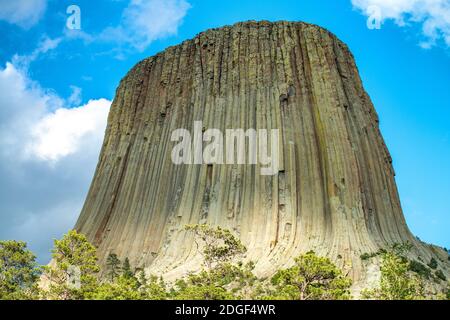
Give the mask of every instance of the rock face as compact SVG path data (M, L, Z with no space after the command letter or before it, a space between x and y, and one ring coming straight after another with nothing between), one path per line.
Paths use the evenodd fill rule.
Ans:
M129 259L133 265L171 277L199 268L199 258L192 235L182 230L185 224L206 223L226 227L239 236L248 249L247 258L256 261L256 274L269 275L277 268L288 266L299 253L311 250L330 257L357 281L364 281L369 268L359 256L396 243L411 242L414 246L412 254L427 261L439 251L416 240L407 228L397 192L391 158L380 134L377 114L363 87L352 55L346 45L329 32L316 26L298 22L247 22L207 31L190 40L166 50L137 64L121 82L110 110L105 138L94 179L76 227L98 246L100 262L104 263L110 251ZM210 128L274 129L280 129L279 170L275 175L260 175L260 165L203 164L175 165L171 160L173 130L184 127L192 132L195 120L203 121L204 130Z

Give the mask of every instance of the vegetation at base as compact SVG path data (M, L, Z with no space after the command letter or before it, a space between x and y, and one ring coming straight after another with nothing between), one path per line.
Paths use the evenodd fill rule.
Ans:
M0 299L11 300L31 299L36 298L38 293L37 280L41 272L41 269L35 261L36 258L34 254L26 248L26 243L19 241L0 241Z
M448 283L446 291L437 293L427 291L425 280L429 280L433 276L429 268L418 261L414 260L409 260L405 257L411 247L407 245L395 245L390 249L381 254L381 267L380 265L381 277L379 286L373 289L363 290L362 297L366 299L387 300L411 300L434 299L448 299L448 293L449 287ZM435 273L436 278L446 281L445 276L441 270L437 270ZM430 262L431 266L437 269L437 262L433 257Z
M423 284L419 277L415 274L409 272L409 264L408 260L393 251L390 251L382 255L380 286L377 288L363 291L363 298L382 300L413 300L425 298Z
M98 282L97 278L100 268L97 263L96 248L86 238L83 234L79 234L75 230L71 230L60 240L55 240L52 252L52 261L49 265L44 267L43 279L49 283L49 289L41 291L45 299L65 300L77 300L92 297L96 291Z
M351 285L351 280L342 274L342 271L335 266L328 258L315 256L315 252L311 251L296 258L294 266L287 269L280 270L272 277L271 282L272 286L267 288L260 297L261 299L304 300L342 300L351 298L349 289Z
M318 256L311 251L296 257L293 267L279 270L269 279L258 278L253 272L254 262L244 262L246 247L229 230L205 225L188 225L185 229L194 237L198 247L198 252L204 258L201 270L169 283L161 277L145 274L144 268L134 268L126 256L121 262L117 254L111 252L106 260L105 270L101 270L98 264L95 246L90 243L85 236L73 230L54 242L51 263L47 266L39 266L24 242L10 241L0 241L0 299L12 300L19 299L83 300L87 299L116 300L144 300L189 299L193 300L250 299L324 300L337 299L351 299L350 291L351 281L342 271L327 258ZM382 250L376 253L382 259L380 284L378 288L364 291L362 297L372 299L422 299L430 297L424 291L423 277L429 272L429 276L446 282L444 274L437 264L433 273L424 264L407 260L398 247L393 250ZM449 299L449 288L433 298L438 299ZM430 260L430 269L434 262Z
M186 225L185 230L193 232L199 251L203 257L203 268L200 272L193 274L189 274L186 278L177 280L172 290L172 298L177 299L210 300L237 299L250 298L252 287L257 279L252 272L254 265L251 261L244 264L241 259L246 250L245 245L228 230L219 227L213 228L206 225Z
M108 256L106 263L106 266L108 270L107 275L110 280L110 281L114 281L120 274L122 270L121 266L121 262L116 253L110 253Z
M126 278L130 278L133 277L134 274L132 270L130 262L127 256L124 261L121 269L122 271L122 276Z

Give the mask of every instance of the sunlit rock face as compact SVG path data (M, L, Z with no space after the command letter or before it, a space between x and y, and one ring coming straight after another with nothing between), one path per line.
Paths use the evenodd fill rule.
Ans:
M128 257L133 265L172 278L200 268L200 259L193 236L182 229L187 224L206 223L226 227L239 236L248 249L247 258L256 262L255 273L268 276L278 268L291 265L294 257L308 250L330 257L357 282L366 282L372 268L359 256L396 243L411 242L414 247L411 254L426 261L443 252L417 241L408 230L401 208L394 178L391 158L380 134L376 112L362 85L354 59L347 46L326 30L310 24L295 22L247 22L205 31L196 37L164 51L137 64L120 83L110 111L104 143L91 187L76 227L98 246L100 263L104 263L111 251L123 258ZM177 142L171 141L172 131L181 128L194 132L194 121L202 121L202 132L211 129L280 129L276 153L280 162L274 175L261 175L262 164L173 164L172 151Z

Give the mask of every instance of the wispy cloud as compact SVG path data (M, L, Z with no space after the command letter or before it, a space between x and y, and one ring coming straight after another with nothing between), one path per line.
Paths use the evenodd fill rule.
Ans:
M40 20L44 13L46 9L47 5L47 0L2 0L0 3L0 19L12 24L15 24L25 29L27 29L35 25Z
M75 106L80 105L80 104L82 100L82 89L79 87L72 85L70 86L71 92L71 93L67 101L68 106Z
M424 40L420 42L421 47L425 48L429 48L435 45L439 41L443 41L450 48L450 0L351 0L354 7L362 11L363 14L370 16L371 12L371 8L375 7L379 8L380 17L382 22L386 20L393 20L398 25L402 27L409 26L415 24L420 24L422 31Z
M110 26L98 32L93 32L84 29L76 30L65 28L61 35L56 38L43 37L40 45L32 54L25 56L17 56L13 62L17 65L22 64L26 65L35 60L42 54L57 47L63 41L80 40L87 45L98 42L114 45L109 53L114 55L119 59L124 59L127 53L135 51L144 51L153 41L177 34L178 29L191 6L186 0L129 0L128 3L123 1L125 6L118 24L114 26ZM24 28L29 28L38 22L44 13L47 6L47 0L24 0L0 1L0 20L19 25Z
M39 58L40 56L45 54L52 50L56 49L62 41L64 39L61 37L55 38L51 38L46 35L44 35L40 41L37 47L30 54L26 55L21 55L15 54L12 60L14 65L26 70L28 69L30 64Z
M191 6L186 0L131 0L128 6L123 12L120 25L115 27L110 27L104 30L99 36L101 40L127 44L138 50L143 50L150 45L151 42L161 38L176 34L178 29L181 24L184 17Z

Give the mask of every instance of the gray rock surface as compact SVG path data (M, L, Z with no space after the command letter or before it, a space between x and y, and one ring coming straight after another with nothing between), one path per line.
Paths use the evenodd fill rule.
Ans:
M377 114L362 84L352 55L347 46L325 29L301 22L255 22L251 21L206 31L139 63L122 79L111 108L104 142L94 179L76 227L98 246L100 262L104 264L108 254L113 251L123 258L127 256L135 267L144 267L150 272L163 274L169 279L199 268L200 262L192 236L182 230L185 224L205 223L222 226L233 231L248 248L247 258L256 261L256 274L269 275L278 268L289 266L298 254L310 250L330 257L358 283L367 282L372 270L359 256L396 243L410 242L414 246L411 254L426 261L436 255L447 266L447 255L441 250L418 241L408 230L401 208L390 155L380 134ZM279 153L281 162L278 174L271 176L260 175L259 165L173 165L170 152L176 143L170 141L172 130L179 128L193 129L194 120L201 120L206 128L280 129L281 133Z

